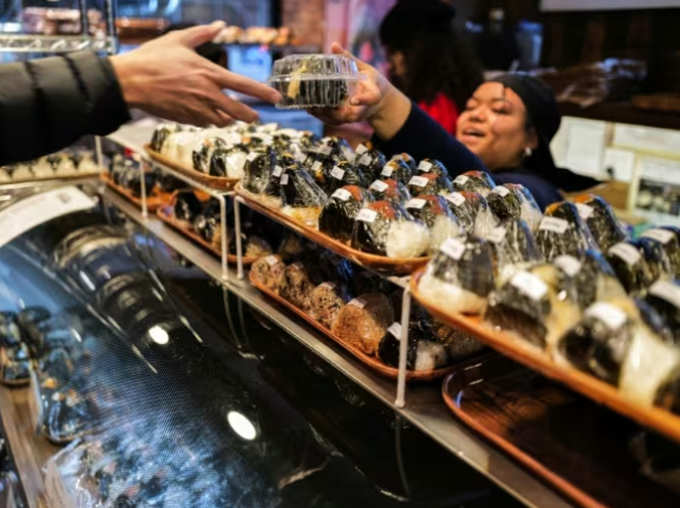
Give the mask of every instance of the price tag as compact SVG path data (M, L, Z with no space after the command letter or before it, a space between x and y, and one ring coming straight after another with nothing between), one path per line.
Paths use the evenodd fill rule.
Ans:
M548 287L541 279L530 273L522 271L516 274L511 279L510 283L524 294L533 300L537 301L544 297L548 292Z
M332 194L331 198L336 198L342 201L347 201L351 198L351 193L345 189L339 188L341 189L338 189Z
M581 218L581 219L586 220L591 216L594 211L594 208L588 205L581 203L575 203L575 205Z
M37 194L18 201L0 212L0 247L34 227L57 217L77 211L92 208L96 203L84 193L75 187L67 186Z
M281 185L287 185L289 180L289 176L288 173L284 173L281 177L280 182Z
M505 197L511 192L507 188L501 185L502 186L496 186L491 192L495 194L500 195L501 197Z
M440 247L440 251L447 255L452 259L456 260L460 260L463 255L465 251L465 243L457 239L453 238L449 238L444 241Z
M266 257L266 260L269 265L272 266L276 265L279 261L279 258L275 255L270 255Z
M420 162L417 169L423 172L430 172L433 166L434 165L430 162L424 160Z
M332 282L325 282L320 285L321 288L333 290L336 288L336 284Z
M370 153L365 153L359 160L358 164L365 165L370 165L372 161L372 159L370 155Z
M569 226L568 222L566 220L552 217L544 217L541 221L539 228L539 230L551 231L560 234L564 234L567 230Z
M332 152L332 148L329 146L325 145L318 147L318 153L320 153L327 156L331 154Z
M487 240L497 244L502 242L505 238L506 230L504 227L496 227L486 236Z
M382 181L378 180L376 180L371 184L370 189L379 192L384 192L389 186L389 185Z
M339 180L340 180L344 177L345 171L340 168L336 165L331 172L331 176Z
M53 459L48 460L44 485L44 491L48 502L47 504L52 508L76 508L76 506L73 498L67 490L64 484L61 476Z
M377 217L378 213L374 210L368 209L369 208L364 208L357 214L356 219L357 221L361 221L370 223L374 222Z
M388 328L388 332L390 332L397 340L401 340L402 334L402 328L400 323L396 322L395 322Z
M321 170L322 166L322 162L321 161L317 161L313 163L312 167L312 171L317 172Z
M617 307L605 302L597 302L588 308L585 313L586 317L594 318L602 322L612 331L617 331L624 325L627 319L625 313Z
M409 185L413 185L419 187L424 187L430 182L427 178L419 176L415 176L410 179L409 184Z
M454 179L453 183L459 185L464 185L469 181L469 177L465 175L459 175Z
M364 300L360 298L356 298L351 300L348 304L359 308L362 309L364 308L367 302Z
M617 244L610 248L609 253L616 256L623 261L629 266L636 264L641 259L641 255L639 251L633 246L627 243L622 242Z
M409 200L405 207L408 209L421 209L425 206L426 202L426 200L418 198L414 198L410 200Z
M247 161L252 162L256 159L258 158L259 154L256 152L250 152L247 157L246 156Z
M572 256L568 255L563 255L558 257L554 261L554 265L560 269L566 274L570 277L576 276L580 271L582 267L582 263L576 258Z
M365 145L361 144L357 147L356 152L357 155L361 155L364 153L368 151L368 149Z
M680 287L668 281L658 281L651 286L649 291L651 295L658 297L674 305L675 307L680 309Z
M387 163L381 172L381 176L383 176L389 178L392 176L394 169L392 164L388 163Z
M461 194L457 192L455 192L445 196L447 200L456 206L459 206L463 204L466 200L466 198Z
M675 236L673 232L667 230L661 229L652 229L645 232L641 235L644 238L648 238L659 242L665 245L669 243Z
M282 175L283 169L282 167L277 165L274 169L272 173L273 176L275 177L279 177Z

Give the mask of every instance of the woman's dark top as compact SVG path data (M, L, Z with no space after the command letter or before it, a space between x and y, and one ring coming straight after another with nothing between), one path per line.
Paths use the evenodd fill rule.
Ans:
M435 121L426 114L416 105L412 103L412 109L405 123L397 134L390 140L386 142L376 137L375 143L385 154L388 158L395 154L407 152L417 160L432 158L440 160L447 168L452 178L467 171L488 171L483 162L460 142L448 133ZM543 211L549 204L563 200L559 190L552 184L543 178L528 170L521 168L514 168L490 173L497 184L514 183L524 185L531 193Z

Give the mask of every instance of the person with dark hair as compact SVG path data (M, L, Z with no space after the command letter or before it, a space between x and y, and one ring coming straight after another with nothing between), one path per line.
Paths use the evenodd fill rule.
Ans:
M452 6L440 0L400 0L388 14L380 25L379 35L387 53L389 64L388 72L391 82L417 104L449 132L455 134L458 117L472 93L483 81L482 69L469 46L452 25L456 11Z
M371 66L357 60L360 71L368 78L360 83L357 91L346 106L336 109L310 111L325 122L337 124L367 120L374 130L374 142L388 157L401 152L408 152L416 159L435 158L444 163L452 177L467 171L476 170L489 172L497 184L512 183L522 184L529 189L542 209L562 198L560 191L572 192L581 191L597 185L598 181L556 166L550 150L550 142L561 124L561 116L553 91L538 78L520 74L506 75L481 85L474 91L459 119L457 130L458 140L448 133ZM339 45L333 44L333 52L347 54Z
M224 46L210 41L198 45L195 49L195 52L199 55L224 68L228 67L227 55ZM178 22L168 26L162 31L161 36L174 31L183 30L197 26L197 24L192 22Z

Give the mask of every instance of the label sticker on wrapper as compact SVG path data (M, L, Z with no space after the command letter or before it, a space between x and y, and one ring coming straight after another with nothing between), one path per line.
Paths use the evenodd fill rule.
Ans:
M680 287L668 281L658 281L649 288L649 293L654 296L660 298L670 303L680 310Z
M277 165L274 169L272 173L273 176L275 177L279 177L282 175L283 169L282 167Z
M347 201L351 198L351 193L345 189L340 188L342 189L338 189L332 194L331 198L336 198L342 201Z
M464 175L459 175L454 179L453 183L459 185L464 185L469 181L469 177Z
M392 165L388 163L384 167L380 174L382 176L389 178L392 176L394 169Z
M430 162L424 160L420 162L418 166L418 170L424 172L430 172L433 166L434 165Z
M597 302L589 307L585 312L585 316L588 317L597 319L602 322L612 331L618 331L625 323L627 318L625 313L617 307L605 302Z
M289 180L289 176L288 173L286 173L282 175L280 181L281 185L287 185Z
M581 219L586 220L591 216L594 211L594 208L588 205L581 203L574 203L578 211L579 215Z
M270 266L274 266L275 265L279 262L279 258L278 257L274 255L271 255L266 257L266 261Z
M497 244L502 242L505 238L506 230L504 227L496 227L487 235L487 239L492 242Z
M513 276L510 282L516 288L531 299L537 301L544 297L548 292L548 286L538 277L530 273L522 271Z
M317 172L322 168L322 163L319 161L317 161L313 163L312 167L312 171Z
M505 197L511 192L506 187L502 186L496 186L491 192L495 194L500 195L501 197Z
M340 180L344 177L345 171L340 168L336 165L331 172L331 176L339 180Z
M566 220L552 217L544 217L541 221L539 228L539 230L549 231L554 232L560 234L564 234L567 230L569 226L568 222Z
M367 302L364 300L360 298L356 298L352 300L347 304L360 308L360 310L364 308Z
M369 153L365 153L359 160L358 164L365 165L369 165L372 161L372 159Z
M466 199L462 194L454 192L446 196L445 196L447 200L456 206L459 206L463 204L466 200Z
M356 152L357 155L361 155L369 150L368 149L365 145L364 145L362 144L357 147Z
M426 202L426 200L418 198L414 198L410 200L409 200L405 207L408 209L421 209L425 206Z
M378 192L383 192L390 186L384 182L380 180L375 180L370 186L369 188Z
M465 243L457 239L453 238L449 238L444 241L440 247L440 251L455 260L460 260L466 250Z
M566 274L570 277L576 276L580 271L582 267L582 263L576 258L572 256L568 255L561 255L554 260L554 265L560 269Z
M639 251L633 246L629 244L621 242L617 244L610 248L609 253L616 256L630 266L635 264L640 261L641 255Z
M321 288L333 290L336 288L336 284L332 282L325 282L320 285Z
M259 154L256 152L250 152L246 158L247 161L252 162L257 158Z
M318 149L318 153L320 153L327 156L331 154L332 150L333 149L329 146L327 146L323 145L325 146L320 146Z
M355 220L360 221L371 223L375 221L377 217L378 213L374 210L369 209L364 207L357 215Z
M413 185L419 187L424 187L430 182L427 178L419 176L415 176L410 179L409 184L409 185Z
M669 243L675 236L673 232L667 230L661 229L652 229L645 232L641 235L644 238L648 238L659 242L665 245Z
M395 322L388 328L388 332L390 332L397 340L401 340L402 334L402 328L400 323L399 322Z

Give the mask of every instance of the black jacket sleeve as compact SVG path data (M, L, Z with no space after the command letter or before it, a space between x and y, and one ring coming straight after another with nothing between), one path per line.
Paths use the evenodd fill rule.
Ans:
M388 141L384 141L374 136L374 144L385 153L388 158L397 153L406 152L417 160L428 158L437 159L447 167L452 178L467 171L488 171L480 159L424 112L414 103L412 103L411 111L405 123L396 135Z
M86 134L105 135L115 130L129 119L129 113L113 68L109 60L90 52L79 52L64 56L0 65L0 165L29 160L61 149Z

